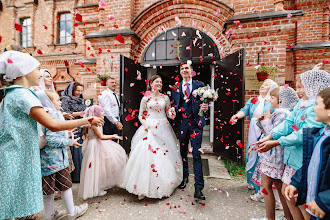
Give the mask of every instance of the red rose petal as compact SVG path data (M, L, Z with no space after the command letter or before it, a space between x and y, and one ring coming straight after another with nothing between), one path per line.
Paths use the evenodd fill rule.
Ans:
M91 163L90 161L89 168L91 168Z
M257 96L256 98L255 96L251 101L252 104L255 104L258 100Z
M77 21L82 22L82 16L80 14L76 14L75 19Z
M296 125L292 125L291 128L296 132L300 131L299 130L299 127Z
M309 206L306 204L305 203L305 207L307 210Z
M329 61L327 60L323 60L323 64L326 65L324 64L328 64Z
M22 31L23 27L20 25L16 23L15 24L15 29L18 31Z
M87 120L90 122L91 123L94 119L95 118L91 118Z
M128 116L124 119L127 121L130 121L134 119L136 117L132 115L126 115Z
M264 187L262 190L262 194L263 193L266 195L268 195L268 193L266 189Z
M0 34L0 42L1 44L2 37Z
M135 122L134 124L137 128L138 126L138 122Z
M7 60L8 63L13 63L13 62L9 57Z
M121 43L125 44L123 43L125 43L124 37L122 35L118 34L115 39Z
M43 53L39 48L37 51L38 54L42 55Z
M137 185L134 185L134 191L137 187Z

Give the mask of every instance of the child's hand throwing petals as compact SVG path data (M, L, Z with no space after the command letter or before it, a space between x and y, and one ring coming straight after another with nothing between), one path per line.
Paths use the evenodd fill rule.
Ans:
M308 204L308 208L315 216L320 218L322 219L325 215L326 213L319 207L315 201L314 199L313 201L312 201Z
M275 140L276 141L272 140L269 140L264 142L258 145L261 146L256 150L257 152L262 153L266 152L278 145L279 145L279 142Z
M112 139L116 139L123 140L123 137L116 134L110 136L112 136Z
M270 109L268 109L268 111L263 115L264 117L264 119L268 119L272 117L275 113L275 111L272 115L270 112Z
M237 123L238 119L239 118L235 115L233 115L230 120L229 122L231 125L235 125Z
M290 185L286 187L285 190L285 195L287 199L287 200L291 201L292 197L293 199L294 197L295 201L298 196L298 192L296 188L297 187L292 186L294 185Z
M94 116L90 117L87 117L88 120L90 124L96 126L100 126L104 124L104 120L98 117Z
M72 147L73 146L76 148L80 148L78 147L83 145L79 143L78 144L78 140L80 140L80 136L79 138L74 139L72 143Z

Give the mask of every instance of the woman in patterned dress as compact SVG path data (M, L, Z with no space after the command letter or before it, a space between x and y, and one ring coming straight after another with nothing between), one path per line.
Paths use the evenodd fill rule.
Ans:
M50 115L43 109L39 99L33 91L29 89L32 86L38 86L41 75L39 69L40 63L30 55L15 51L8 51L0 55L0 89L5 90L5 96L2 101L0 108L0 209L0 219L19 218L35 214L43 209L39 143L39 134L40 128L37 122L49 129L53 131L68 130L89 123L97 125L103 123L103 120L97 117L64 122L58 122L52 119ZM6 81L12 82L12 86L4 87L3 75L5 75Z

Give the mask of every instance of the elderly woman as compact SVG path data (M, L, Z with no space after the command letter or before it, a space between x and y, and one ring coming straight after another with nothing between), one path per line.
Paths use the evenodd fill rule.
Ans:
M83 102L83 97L82 93L84 88L83 85L75 81L69 84L64 91L64 94L62 98L61 97L62 106L61 106L63 110L64 111L71 114L76 119L81 118L81 116L86 108L86 107ZM77 183L81 182L80 181L80 174L82 159L82 147L74 148L76 147L70 146L70 148L72 155L73 161L75 168L75 169L71 174L72 178L72 182ZM79 127L76 134L77 138L80 137L79 143L82 144L82 129L83 128Z
M250 145L257 141L261 135L261 131L257 125L257 121L258 117L264 114L271 106L270 101L269 103L270 97L270 92L275 88L279 86L271 79L266 79L259 89L259 97L250 98L242 109L234 115L230 119L231 124L236 124L237 120L246 117L244 116L249 116L249 122L250 124L248 138L248 142L246 152L248 152ZM254 172L258 158L257 152L254 152L249 154L251 155L246 154L246 169L247 181L249 185L250 189L255 188L258 193L260 189L258 185L251 181L252 176ZM261 193L254 195L254 197L260 197L256 199L261 201L262 197Z

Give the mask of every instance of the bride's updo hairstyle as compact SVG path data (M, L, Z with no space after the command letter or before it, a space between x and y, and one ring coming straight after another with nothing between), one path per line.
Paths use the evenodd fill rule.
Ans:
M150 91L152 89L151 85L156 79L160 78L161 80L161 76L159 75L155 75L153 76L149 79L149 81L147 87L147 91Z

